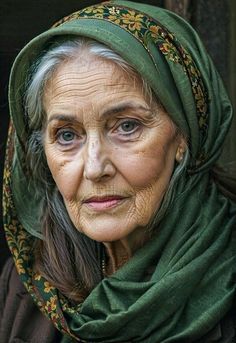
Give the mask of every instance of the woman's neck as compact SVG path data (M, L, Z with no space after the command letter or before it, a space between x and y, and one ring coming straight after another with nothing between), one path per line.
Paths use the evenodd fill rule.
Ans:
M150 238L150 232L148 232L143 228L139 229L141 230L136 230L127 237L123 239L117 241L111 242L103 242L106 250L106 254L108 258L105 269L107 275L111 275L124 265L133 255L135 251L142 247L146 241Z

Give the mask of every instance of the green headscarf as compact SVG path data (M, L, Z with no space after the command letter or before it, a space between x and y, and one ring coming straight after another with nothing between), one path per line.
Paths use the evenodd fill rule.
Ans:
M9 93L11 114L13 125L10 130L5 172L4 200L5 228L8 241L19 274L27 289L41 309L65 335L63 341L114 342L191 342L204 337L232 307L235 287L232 277L235 272L235 239L232 234L235 223L236 206L220 192L210 172L220 154L223 142L231 121L232 109L221 80L196 33L187 22L172 13L157 7L125 1L114 1L92 6L66 17L49 30L32 40L18 56L12 70ZM31 65L50 44L60 39L78 35L92 38L107 45L119 54L138 71L151 87L174 121L188 137L191 156L186 173L182 175L176 186L173 202L152 240L142 248L116 273L100 282L83 303L74 306L42 277L32 270L31 246L34 239L41 236L38 216L40 201L37 197L33 184L29 183L25 174L25 145L29 135L23 100L28 71ZM150 279L145 281L145 273L150 266L155 267Z

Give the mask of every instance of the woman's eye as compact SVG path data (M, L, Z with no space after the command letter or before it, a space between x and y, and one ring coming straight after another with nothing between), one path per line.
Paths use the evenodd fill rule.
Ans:
M66 130L64 131L59 131L57 134L57 141L61 144L68 144L70 143L75 139L76 135L73 131Z
M139 124L136 120L127 120L123 122L119 125L117 130L120 132L122 132L126 134L130 134L136 131L137 129L140 125Z

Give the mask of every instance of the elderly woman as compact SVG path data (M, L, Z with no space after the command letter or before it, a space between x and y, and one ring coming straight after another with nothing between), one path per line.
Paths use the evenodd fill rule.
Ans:
M61 20L51 29L32 40L20 53L13 66L10 85L10 103L12 124L10 128L5 173L4 202L6 235L16 267L9 260L2 275L0 342L6 342L166 342L233 342L236 336L233 309L235 286L235 242L233 235L236 206L219 188L212 172L230 123L232 109L219 76L195 32L186 22L174 14L156 7L125 1L114 1L88 7Z

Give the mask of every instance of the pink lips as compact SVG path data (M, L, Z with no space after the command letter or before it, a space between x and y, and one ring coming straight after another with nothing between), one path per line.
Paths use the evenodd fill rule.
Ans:
M97 211L101 211L107 209L112 208L118 205L121 201L125 199L124 197L118 196L106 196L104 197L93 197L88 199L84 201L85 204L92 209Z

